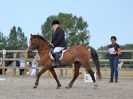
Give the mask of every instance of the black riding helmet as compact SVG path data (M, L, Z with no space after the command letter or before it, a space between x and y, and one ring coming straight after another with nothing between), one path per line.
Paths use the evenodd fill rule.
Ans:
M57 20L52 21L52 25L51 23L52 26L56 24L59 24L60 26L60 22Z
M111 36L111 41L113 38L116 42L117 39L116 36Z

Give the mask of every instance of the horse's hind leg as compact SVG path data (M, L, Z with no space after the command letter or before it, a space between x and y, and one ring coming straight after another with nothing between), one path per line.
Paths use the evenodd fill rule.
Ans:
M89 65L89 61L85 62L86 61L81 61L83 62L79 62L84 66L82 67L86 67L85 68L90 75L94 83L96 82L96 80L94 76L94 72L92 70Z
M87 67L85 67L87 71L90 75L94 83L96 82L95 75L94 77L94 72L92 70L88 65Z
M55 71L54 68L51 68L49 69L55 79L57 83L57 88L58 90L61 86L61 85L58 79Z
M72 87L74 82L79 75L79 71L80 67L81 64L79 62L75 62L74 65L74 76L70 83L69 84L66 88L71 88Z
M88 64L82 63L81 63L85 68L90 75L92 79L94 84L94 88L97 88L98 84L97 86L96 81L94 74L94 73L90 67L89 65L89 61Z
M37 78L35 82L35 84L33 88L37 88L39 84L39 79L42 74L48 70L46 67L43 67L39 73L37 74Z

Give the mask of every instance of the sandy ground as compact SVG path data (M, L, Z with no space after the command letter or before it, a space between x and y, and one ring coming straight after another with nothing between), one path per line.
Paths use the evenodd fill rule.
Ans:
M85 83L83 79L84 78L78 78L73 87L74 88L69 89L65 89L65 88L71 79L72 78L59 78L60 82L61 82L62 86L60 89L56 89L56 85L55 80L51 77L42 77L41 76L39 88L35 89L32 88L34 84L35 78L29 77L6 77L0 76L0 79L3 78L6 80L0 80L0 99L133 99L133 78L121 78L119 79L119 83L110 83L109 84L108 79L102 79L101 81L97 81L98 85L98 86L95 90L93 84L94 83Z

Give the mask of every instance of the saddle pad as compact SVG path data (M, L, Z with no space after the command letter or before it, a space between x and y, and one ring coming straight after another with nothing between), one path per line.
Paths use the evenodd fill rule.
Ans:
M69 48L67 49L62 50L61 57L58 59L61 60L62 59L64 54ZM51 51L50 49L49 54L50 57L53 61L54 59L54 58L52 54L51 55Z

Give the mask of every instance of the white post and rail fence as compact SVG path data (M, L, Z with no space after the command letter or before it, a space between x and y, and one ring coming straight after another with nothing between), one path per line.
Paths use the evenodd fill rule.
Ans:
M29 59L27 58L27 54L25 50L0 50L1 59L0 60L1 60L0 69L2 71L2 75L12 75L14 76L19 75L18 72L18 67L16 63L17 60L18 62L20 58L16 56L20 53L24 53L25 57L24 57L26 62L25 65L25 75L27 75L27 72L32 69L34 69L28 65L30 64L26 64L33 60L34 59ZM99 54L99 58L101 65L104 65L101 70L103 75L106 76L110 75L109 74L108 59L104 59L102 56L103 53L107 53L109 51L105 50L98 50L97 53ZM73 70L72 65L71 67L61 68L59 68L55 69L57 73L57 75L61 76L65 76L70 77L68 76L73 76ZM132 64L130 65L133 65L133 54L133 50L123 50L122 53L132 54L132 57L129 59L120 59L120 69L121 67L122 66L124 62L131 62ZM127 70L120 70L120 74L123 76L126 76L133 77L133 69L129 69ZM5 66L6 61L13 61L12 65L10 66ZM83 76L84 71L85 72L84 68L81 68L80 71L80 76ZM12 56L12 58L8 58L5 56L9 53L12 53L13 58ZM39 64L36 68L38 71L42 68ZM47 76L51 76L50 72L47 72L46 74ZM39 57L37 63L38 61L38 65L39 63ZM7 71L4 70L7 69ZM107 64L102 64L105 63ZM8 72L10 73L5 73ZM37 52L36 50L35 52Z

